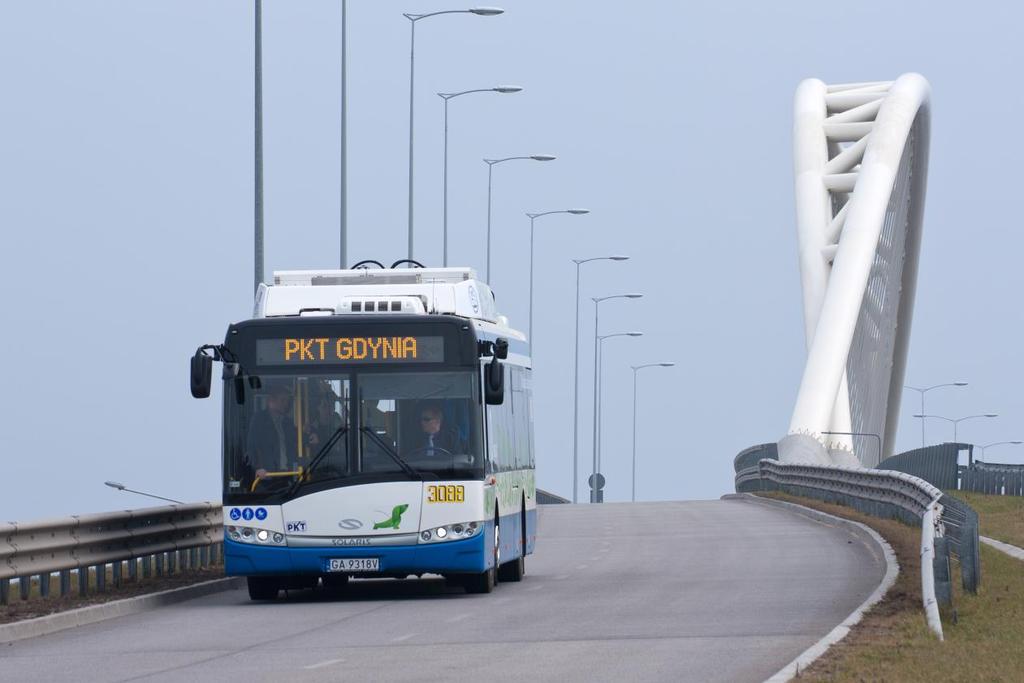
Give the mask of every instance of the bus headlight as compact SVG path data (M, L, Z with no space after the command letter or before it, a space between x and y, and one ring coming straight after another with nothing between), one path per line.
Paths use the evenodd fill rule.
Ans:
M466 539L474 536L478 534L482 528L482 523L474 521L470 522L456 523L425 530L421 532L421 543L432 543Z
M232 526L226 526L225 531L227 538L234 541L248 544L261 545L274 545L283 546L287 545L285 537L281 532L272 532L266 529L257 529L248 527Z

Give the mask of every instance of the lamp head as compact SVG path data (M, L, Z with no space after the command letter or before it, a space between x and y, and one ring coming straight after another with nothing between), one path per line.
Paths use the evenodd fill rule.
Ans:
M621 255L616 255L608 257L609 260L618 261L624 261L629 260L630 257Z
M671 367L675 366L675 362L662 362L658 364L658 365L662 367Z
M581 215L588 214L590 211L587 209L577 208L575 209L571 209L567 210L567 213L575 215Z
M127 487L123 484L118 482L112 481L105 481L104 484L109 487L114 488L118 490L123 490Z
M987 414L982 415L987 418L991 418L998 417L998 414L992 413L985 413Z
M634 299L638 299L643 297L643 294L637 293L630 293L624 295L625 298Z
M953 382L953 385L958 387L967 386L968 384L967 382L961 381L956 381L958 382Z
M520 86L508 85L503 86L499 86L491 89L495 92L506 94L507 93L515 93L520 92L524 89Z
M536 161L551 161L556 159L555 155L543 154L537 155L531 155L529 158Z
M628 332L627 331L626 336L633 337L639 337L643 336L643 332Z
M491 7L476 7L468 10L468 12L481 16L494 16L503 14L504 10L499 8Z

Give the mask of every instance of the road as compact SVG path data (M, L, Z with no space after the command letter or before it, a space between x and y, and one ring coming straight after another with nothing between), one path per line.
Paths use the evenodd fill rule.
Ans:
M884 560L850 533L780 510L736 500L543 507L537 553L527 559L527 576L520 584L502 584L490 595L467 595L437 579L353 582L348 598L334 599L309 591L272 604L250 603L245 592L237 590L0 647L0 679L14 681L440 681L444 680L673 681L763 681L838 624L875 589L884 573Z

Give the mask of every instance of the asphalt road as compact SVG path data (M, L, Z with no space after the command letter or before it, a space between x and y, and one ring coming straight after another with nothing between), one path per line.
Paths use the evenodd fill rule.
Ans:
M435 579L352 582L349 597L334 600L316 592L299 593L273 604L251 604L245 592L237 590L0 647L0 680L7 681L499 681L763 681L838 624L876 588L884 573L884 560L850 533L783 511L738 500L659 503L545 506L541 510L538 552L527 560L527 577L520 584L502 584L490 595L468 595Z

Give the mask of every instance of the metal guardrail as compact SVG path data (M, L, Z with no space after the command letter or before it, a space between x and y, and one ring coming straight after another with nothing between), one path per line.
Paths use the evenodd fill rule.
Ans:
M144 578L154 573L158 576L175 571L176 566L187 567L205 566L216 561L223 540L222 511L220 504L207 502L57 518L33 522L0 524L0 604L9 604L12 579L17 579L22 600L28 598L33 577L38 577L39 593L44 597L49 595L52 574L59 573L59 589L62 596L71 592L71 574L77 573L78 593L85 596L89 590L91 574L97 591L105 591L109 564L114 585L120 585L126 564L128 577L134 579L140 570Z
M971 528L963 504L951 506L950 527L957 529L948 542L945 536L943 494L939 489L920 478L902 472L856 468L781 463L773 459L762 459L758 464L758 479L754 479L751 467L737 457L736 491L775 490L851 507L872 516L900 519L912 525L921 527L921 577L923 602L929 628L942 640L943 634L938 609L938 599L951 600L951 588L949 584L949 549L952 544L958 551L962 566L969 565L963 573L965 589L971 576L972 587L976 590L980 572L976 546L971 553ZM977 543L977 529L975 525L972 542Z
M959 490L995 495L1024 496L1024 466L1019 465L975 462L972 466L959 468Z

